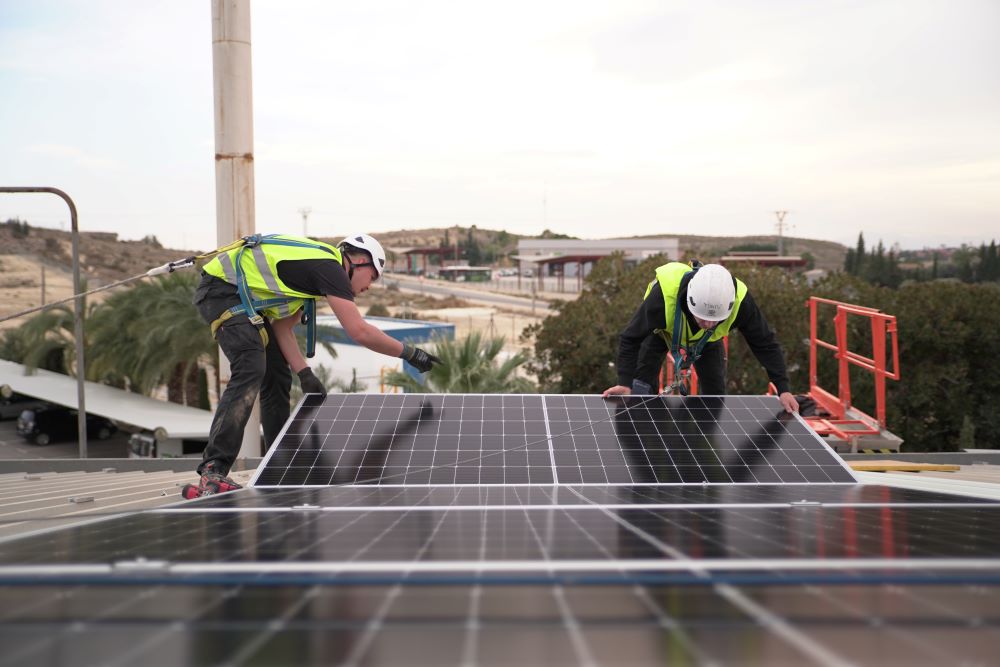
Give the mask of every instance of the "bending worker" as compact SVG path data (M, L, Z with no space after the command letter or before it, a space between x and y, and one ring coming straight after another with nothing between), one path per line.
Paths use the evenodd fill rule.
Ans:
M722 395L726 393L726 363L722 338L738 328L777 389L782 406L790 413L798 411L798 403L791 393L783 351L768 323L743 282L735 278L721 265L709 264L695 268L679 262L672 262L657 268L655 280L650 283L642 303L621 335L617 362L618 384L605 390L604 396L653 393L668 344L676 361L681 359L681 349L685 352L685 366L692 361L698 375L701 393L705 395Z
M315 308L317 299L325 298L347 334L356 343L383 354L402 358L424 373L440 360L425 351L399 342L364 320L353 300L381 276L385 263L384 249L374 238L363 234L346 238L337 246L301 237L278 235L246 237L243 243L221 253L205 265L193 300L231 365L231 378L220 399L199 470L200 484L186 486L182 492L186 499L241 488L227 476L241 446L244 430L259 391L261 399L261 418L266 446L271 446L290 415L291 372L297 373L304 393L326 394L326 388L311 370L299 348L293 327L301 321L307 324L307 356L312 356L315 344Z

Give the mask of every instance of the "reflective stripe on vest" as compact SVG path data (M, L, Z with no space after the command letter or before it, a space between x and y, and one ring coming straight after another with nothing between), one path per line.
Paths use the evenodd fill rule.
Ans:
M650 282L645 292L644 299L648 296L654 283L659 283L664 301L665 311L665 317L664 328L655 331L669 341L671 336L678 293L684 276L693 270L689 265L678 262L672 262L656 268L656 279ZM716 327L708 342L714 342L721 339L728 334L737 316L741 303L747 292L747 287L742 281L736 279L736 294L733 309L729 316ZM686 316L682 317L684 331L679 345L686 346L702 338L705 331L699 328L696 332L692 332L688 320Z
M288 303L259 309L260 314L273 318L283 318L296 312L302 308L304 300L315 300L319 296L298 291L282 282L277 271L278 262L286 260L331 259L342 265L341 252L334 246L308 238L282 235L273 235L265 238L262 244L251 247L241 247L219 255L204 266L203 271L237 286L235 263L242 250L241 268L247 285L255 300L288 299ZM304 247L269 244L266 239L284 240L305 243L320 247Z

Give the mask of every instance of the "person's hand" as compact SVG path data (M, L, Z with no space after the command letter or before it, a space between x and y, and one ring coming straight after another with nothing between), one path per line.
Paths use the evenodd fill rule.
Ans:
M303 393L312 394L320 394L325 397L327 394L327 390L321 381L316 376L308 365L297 373Z
M419 372L423 373L431 370L434 364L440 364L442 360L420 348L404 344L400 357L408 362L416 368Z
M616 385L607 389L603 392L602 397L606 398L610 396L625 395L629 395L632 393L630 388L622 385Z
M785 392L780 394L778 398L787 413L797 413L799 410L799 405L793 394L789 392Z

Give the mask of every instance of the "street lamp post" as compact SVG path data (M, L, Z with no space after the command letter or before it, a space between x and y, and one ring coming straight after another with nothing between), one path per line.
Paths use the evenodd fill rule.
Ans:
M87 458L87 443L85 401L85 372L83 324L83 313L84 301L80 273L79 250L79 236L77 211L73 201L64 191L50 187L0 187L0 193L50 193L61 197L69 207L71 219L72 262L74 295L78 295L74 301L74 332L77 376L78 412L78 429L79 455L81 459Z

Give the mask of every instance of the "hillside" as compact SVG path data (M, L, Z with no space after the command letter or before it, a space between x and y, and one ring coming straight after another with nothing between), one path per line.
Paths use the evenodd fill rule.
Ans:
M686 257L695 257L705 261L715 260L728 252L732 247L750 244L763 244L776 245L777 237L773 235L739 236L711 236L664 234L633 237L630 238L653 238L664 236L678 239L682 251ZM450 245L456 242L465 243L470 229L457 227L384 232L379 234L379 240L388 248ZM847 247L835 242L785 236L785 253L790 254L810 253L815 259L815 267L834 271L843 267ZM539 236L528 236L473 227L473 236L482 248L494 247L500 256L516 252L517 241L522 238L573 238L546 232Z
M5 305L0 312L12 312L40 304L42 267L46 270L46 300L50 301L71 296L71 236L69 232L35 227L10 221L0 224L0 299ZM101 232L80 232L81 267L90 288L142 273L153 267L191 255L195 251L163 248L152 235L136 242L120 240L116 234ZM387 232L378 235L385 248L468 244L470 228L451 227ZM675 235L686 257L696 257L704 261L716 259L736 245L774 243L775 236L718 237L689 235ZM471 233L484 263L510 264L506 256L515 252L519 238L567 238L547 231L537 237L527 237L498 230L473 228ZM834 242L786 237L786 252L793 254L808 252L816 259L816 268L837 269L842 267L847 248ZM340 239L322 239L334 243Z

